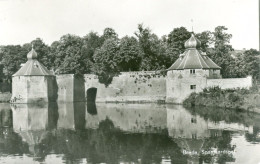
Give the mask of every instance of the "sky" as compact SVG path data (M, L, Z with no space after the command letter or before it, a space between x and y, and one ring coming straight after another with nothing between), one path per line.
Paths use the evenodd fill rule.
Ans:
M126 35L133 36L138 24L142 23L160 37L164 35L168 35L173 29L182 26L191 31L193 26L194 32L197 33L208 30L213 32L215 27L220 26L224 26L228 28L228 33L232 34L231 45L236 49L250 48L259 49L259 29L258 0L0 0L0 45L19 44L28 43L37 38L41 38L45 43L49 45L54 41L59 40L61 36L69 33L83 37L91 31L97 32L101 35L105 27L111 27L122 37Z

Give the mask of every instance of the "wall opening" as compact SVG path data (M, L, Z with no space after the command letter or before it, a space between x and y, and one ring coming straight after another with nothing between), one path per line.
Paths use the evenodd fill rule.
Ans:
M195 69L190 69L190 74L195 74Z
M89 88L87 91L87 102L95 102L96 98L97 88Z
M190 89L192 90L196 90L196 85L190 85Z
M96 104L92 102L87 102L87 112L92 115L97 115L97 113Z

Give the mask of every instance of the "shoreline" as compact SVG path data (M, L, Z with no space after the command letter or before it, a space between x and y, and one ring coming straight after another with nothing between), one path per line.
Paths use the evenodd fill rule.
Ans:
M96 103L108 103L117 104L121 103L128 104L148 104L171 105L182 105L185 107L216 107L220 108L229 109L243 110L253 112L260 113L260 94L258 93L247 93L249 94L234 93L235 91L230 92L232 93L226 93L218 95L210 95L215 93L193 93L181 104L175 103L171 103L160 100L161 101L110 101L96 101ZM0 93L0 103L8 103L13 104L10 101L12 94L9 92L3 92L5 93ZM83 102L88 102L86 101L80 101ZM65 103L67 102L62 102ZM69 102L72 103L74 102Z
M258 92L253 91L244 89L233 89L222 90L219 88L208 88L210 89L206 89L202 92L198 93L192 93L183 103L184 106L189 107L215 107L227 109L243 110L253 112L260 113L260 93Z

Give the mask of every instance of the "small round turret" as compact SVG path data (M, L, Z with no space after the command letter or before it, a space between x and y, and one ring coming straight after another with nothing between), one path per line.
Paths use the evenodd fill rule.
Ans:
M27 54L27 58L30 59L37 59L37 54L35 50L34 50L32 46L32 50Z
M201 46L201 42L195 37L193 33L192 32L192 36L186 41L184 46L185 46L186 49L191 48L199 48Z

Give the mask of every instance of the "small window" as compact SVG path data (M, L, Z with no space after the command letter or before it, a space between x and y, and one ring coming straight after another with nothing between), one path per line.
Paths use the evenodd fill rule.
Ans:
M34 65L34 67L38 68L38 67L37 63L32 64Z
M197 135L196 134L192 134L192 139L197 139Z
M196 124L197 122L196 118L191 118L191 123L192 123Z
M196 85L190 85L190 89L193 90L197 89L196 88Z
M195 74L195 69L190 69L190 74Z

